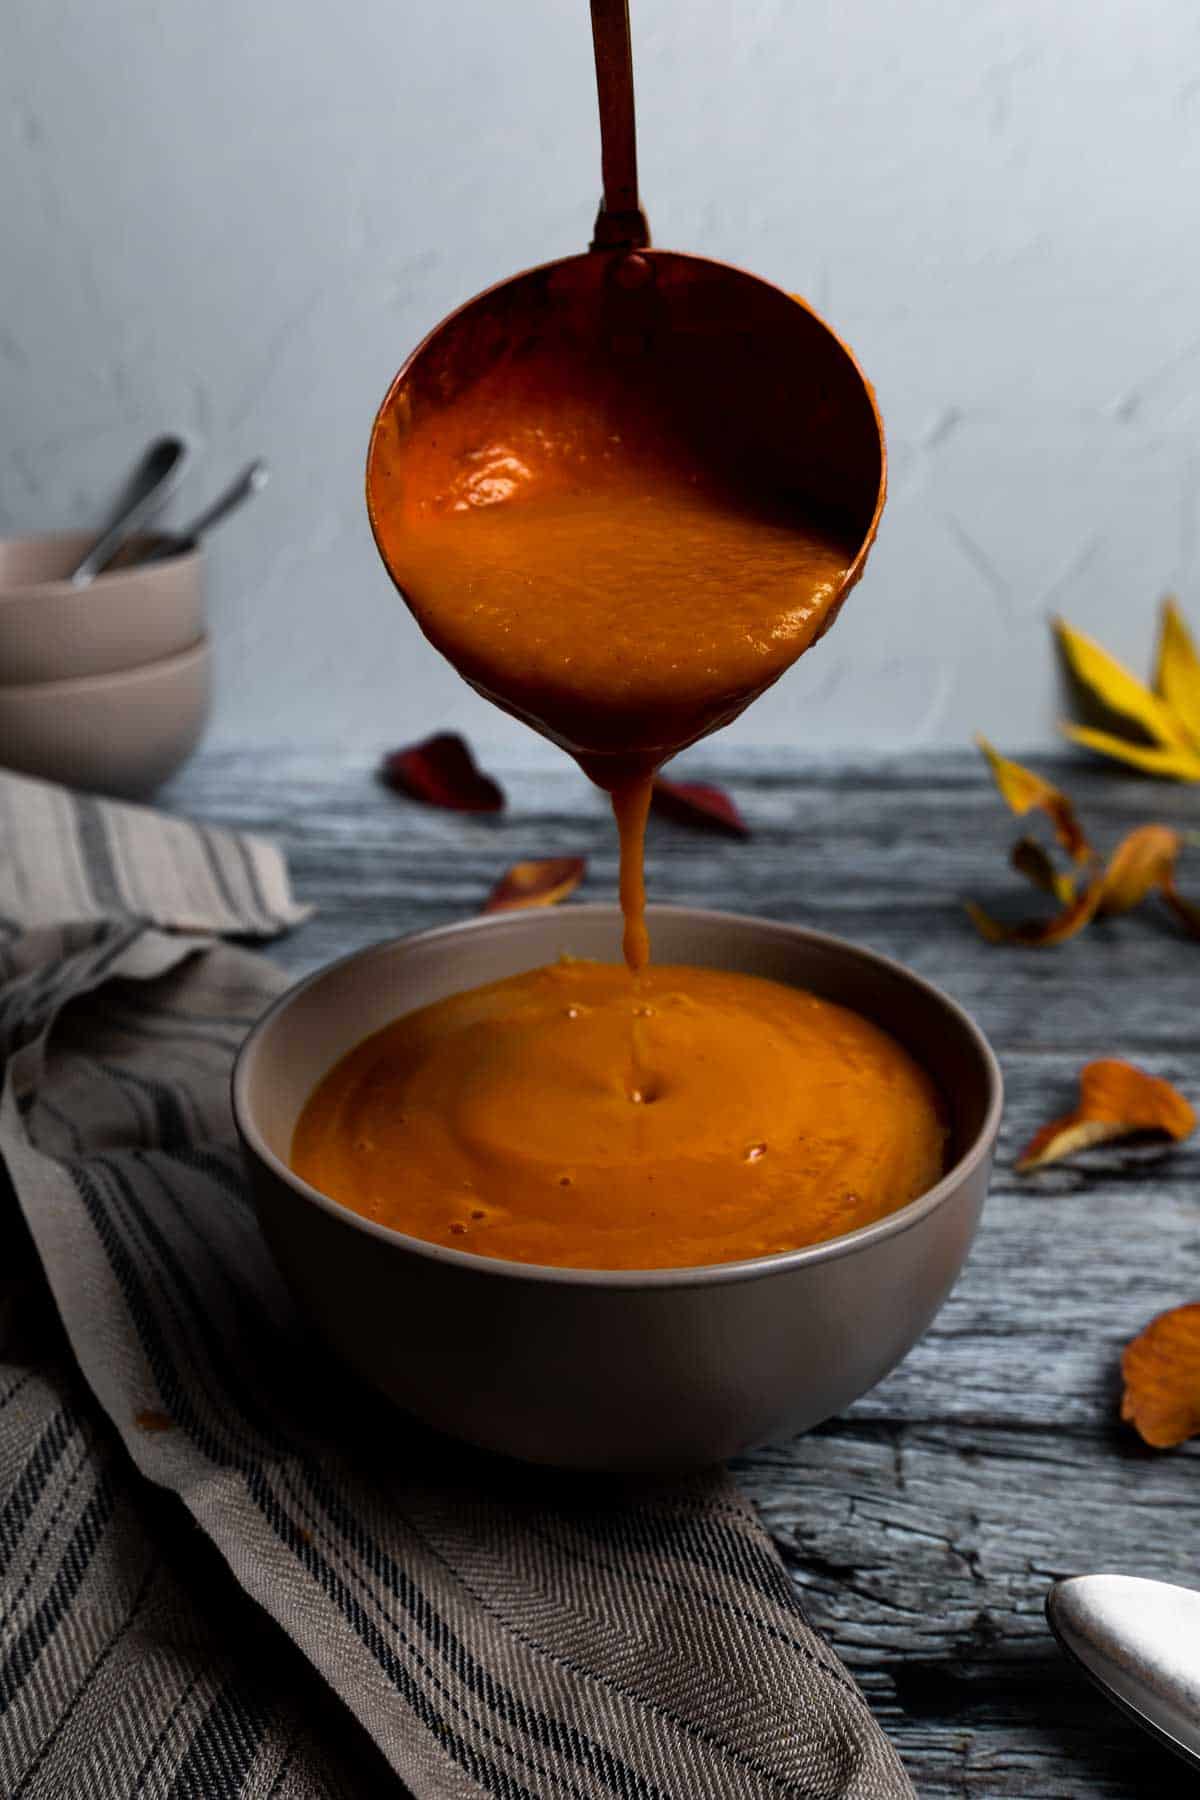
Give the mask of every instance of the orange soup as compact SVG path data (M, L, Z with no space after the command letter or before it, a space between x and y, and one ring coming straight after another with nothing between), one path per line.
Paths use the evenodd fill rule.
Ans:
M943 1172L945 1131L934 1086L899 1043L861 1016L798 989L712 968L652 967L635 981L621 967L569 960L457 995L397 1020L359 1045L326 1076L307 1103L295 1131L291 1163L304 1180L366 1217L434 1243L525 1263L610 1269L698 1266L756 1257L828 1239L879 1219L931 1187Z

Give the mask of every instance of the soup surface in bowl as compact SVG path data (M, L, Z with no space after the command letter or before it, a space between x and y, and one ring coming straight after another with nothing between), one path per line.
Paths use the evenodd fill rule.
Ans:
M515 1262L592 1269L696 1267L769 1255L840 1236L896 1210L936 1184L945 1170L944 1113L933 1082L895 1038L857 1012L794 986L728 970L657 965L637 976L607 963L567 960L455 994L398 1019L353 1048L319 1083L297 1121L290 1162L298 1176L365 1217L423 1240Z

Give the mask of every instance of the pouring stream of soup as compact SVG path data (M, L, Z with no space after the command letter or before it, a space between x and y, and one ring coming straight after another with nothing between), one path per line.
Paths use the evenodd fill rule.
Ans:
M738 383L700 385L686 332L624 333L610 322L604 355L522 341L458 387L449 364L421 407L399 382L377 423L368 482L372 521L382 554L425 634L478 691L562 746L610 796L620 836L625 968L571 961L451 997L399 1020L352 1051L319 1085L296 1127L293 1166L316 1186L371 1218L432 1242L522 1262L605 1268L646 1268L722 1262L786 1250L864 1225L920 1194L941 1175L945 1132L934 1087L899 1044L860 1016L793 988L729 971L649 966L642 849L654 772L669 756L731 719L784 672L829 624L862 562L864 520L852 527L779 475L791 462L726 423ZM820 487L820 444L806 444L804 455Z

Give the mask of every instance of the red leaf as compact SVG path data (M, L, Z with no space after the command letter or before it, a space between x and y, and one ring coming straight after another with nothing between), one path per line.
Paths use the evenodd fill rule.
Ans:
M438 733L416 744L386 754L380 769L381 779L392 788L424 803L451 810L476 813L501 811L505 803L503 790L479 769L465 740L456 733Z
M519 862L509 868L492 889L482 909L486 913L552 905L567 897L578 886L586 871L586 861L578 856Z
M659 777L654 780L652 802L654 810L663 816L692 827L741 838L749 837L750 829L733 801L719 787L702 783L675 782Z

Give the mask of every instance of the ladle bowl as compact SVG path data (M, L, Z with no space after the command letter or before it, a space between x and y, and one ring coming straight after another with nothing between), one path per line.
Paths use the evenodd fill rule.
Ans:
M861 576L885 501L886 463L882 426L871 388L850 351L809 306L755 275L703 257L647 248L636 251L594 251L527 270L481 293L444 319L411 354L394 379L374 422L367 465L367 507L383 561L402 594L406 586L404 535L390 528L378 498L401 483L412 503L433 497L456 467L477 452L482 431L504 434L506 405L519 393L526 417L540 406L549 433L564 433L575 390L604 393L604 407L590 422L597 436L622 437L622 453L634 454L674 439L689 463L762 498L771 508L799 504L832 523L854 550L837 604Z

